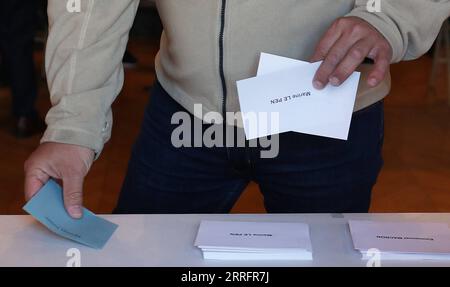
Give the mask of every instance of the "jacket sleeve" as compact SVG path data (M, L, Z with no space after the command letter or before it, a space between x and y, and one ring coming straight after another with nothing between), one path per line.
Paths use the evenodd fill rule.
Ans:
M370 12L367 8L368 0L356 0L355 8L346 16L354 16L359 17L368 22L381 32L391 45L393 52L392 62L398 62L402 60L411 60L419 57L428 51L436 38L444 21L450 16L450 0L380 0L381 12Z
M119 93L122 87L124 77L122 63L123 54L127 44L129 31L131 27L139 4L139 0L80 0L81 6L78 12L67 8L69 0L49 0L48 5L49 27L49 35L46 48L46 72L52 107L46 117L47 128L40 142L53 142L66 143L83 146L93 149L97 155L101 152L104 144L110 138L112 122L111 104Z

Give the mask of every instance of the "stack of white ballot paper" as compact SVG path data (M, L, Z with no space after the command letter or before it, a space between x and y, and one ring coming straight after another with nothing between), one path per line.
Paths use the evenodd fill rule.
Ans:
M256 77L237 82L238 93L245 135L248 140L291 131L339 139L347 140L360 77L360 72L355 72L339 87L328 85L322 90L316 90L313 86L314 75L322 62L310 63L269 54L262 53L260 59L258 70Z
M250 222L230 222L208 221L202 221L194 244L202 250L204 259L227 260L312 260L312 251L308 225L301 223L272 223Z
M354 247L354 248L362 253L364 260L373 257L377 252L380 256L380 260L450 260L450 230L448 225L444 223L427 223L395 222L379 222L350 220L349 225Z

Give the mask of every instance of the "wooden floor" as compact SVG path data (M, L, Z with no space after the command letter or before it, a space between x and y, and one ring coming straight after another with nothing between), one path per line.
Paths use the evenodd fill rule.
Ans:
M426 97L426 86L431 66L431 59L426 56L416 61L393 65L393 91L386 101L386 135L384 151L385 165L373 194L372 212L450 212L450 109L446 101L446 84L443 70L439 82L439 91L436 97ZM144 106L147 101L148 88L154 80L153 58L157 50L156 42L140 40L133 40L129 49L138 56L140 62L137 69L127 71L125 85L122 93L114 105L115 122L112 139L106 146L101 158L95 164L85 182L85 202L87 207L98 213L109 213L114 207L121 185L129 156L131 146L138 132ZM24 140L17 140L8 133L10 102L9 91L5 88L0 88L0 214L22 214L23 196L23 162L39 141L39 136ZM232 212L264 212L263 201L256 184L250 184ZM42 115L50 108L45 84L41 82L38 106ZM39 66L42 61L42 52L36 52L36 60Z

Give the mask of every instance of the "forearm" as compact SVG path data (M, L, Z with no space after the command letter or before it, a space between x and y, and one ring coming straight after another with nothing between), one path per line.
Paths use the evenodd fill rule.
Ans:
M444 20L450 16L450 0L381 0L381 12L369 12L367 9L367 0L356 0L356 4L355 9L347 16L355 16L363 19L379 30L392 46L393 52L392 62L414 59L419 57L429 50L437 35Z
M128 33L131 27L139 2L138 0L81 0L81 12L70 13L66 7L66 1L56 0L49 0L48 9L50 28L46 51L46 70L52 105L46 119L48 128L41 142L57 142L74 144L84 146L92 149L99 153L110 136L112 121L111 105L122 88L123 80L123 70L121 62L128 39Z

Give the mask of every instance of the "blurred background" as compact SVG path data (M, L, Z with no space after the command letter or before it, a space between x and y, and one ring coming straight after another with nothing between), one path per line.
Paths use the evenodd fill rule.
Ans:
M373 193L371 212L450 212L450 55L448 23L445 23L440 36L429 53L417 60L393 65L391 69L393 86L392 91L385 101L386 130L384 152L385 165ZM0 9L0 182L0 214L23 214L23 162L39 143L44 127L43 119L50 106L43 66L45 43L47 33L46 0L1 0ZM124 58L126 70L125 84L122 92L113 106L115 121L112 138L105 148L100 159L95 163L85 182L85 206L97 213L110 213L115 205L126 169L131 147L138 133L149 91L155 79L153 62L159 46L159 39L162 28L157 12L150 1L141 1L141 6L131 32L129 46ZM232 212L247 213L265 212L257 184L251 183L234 208ZM33 4L19 5L20 1Z

